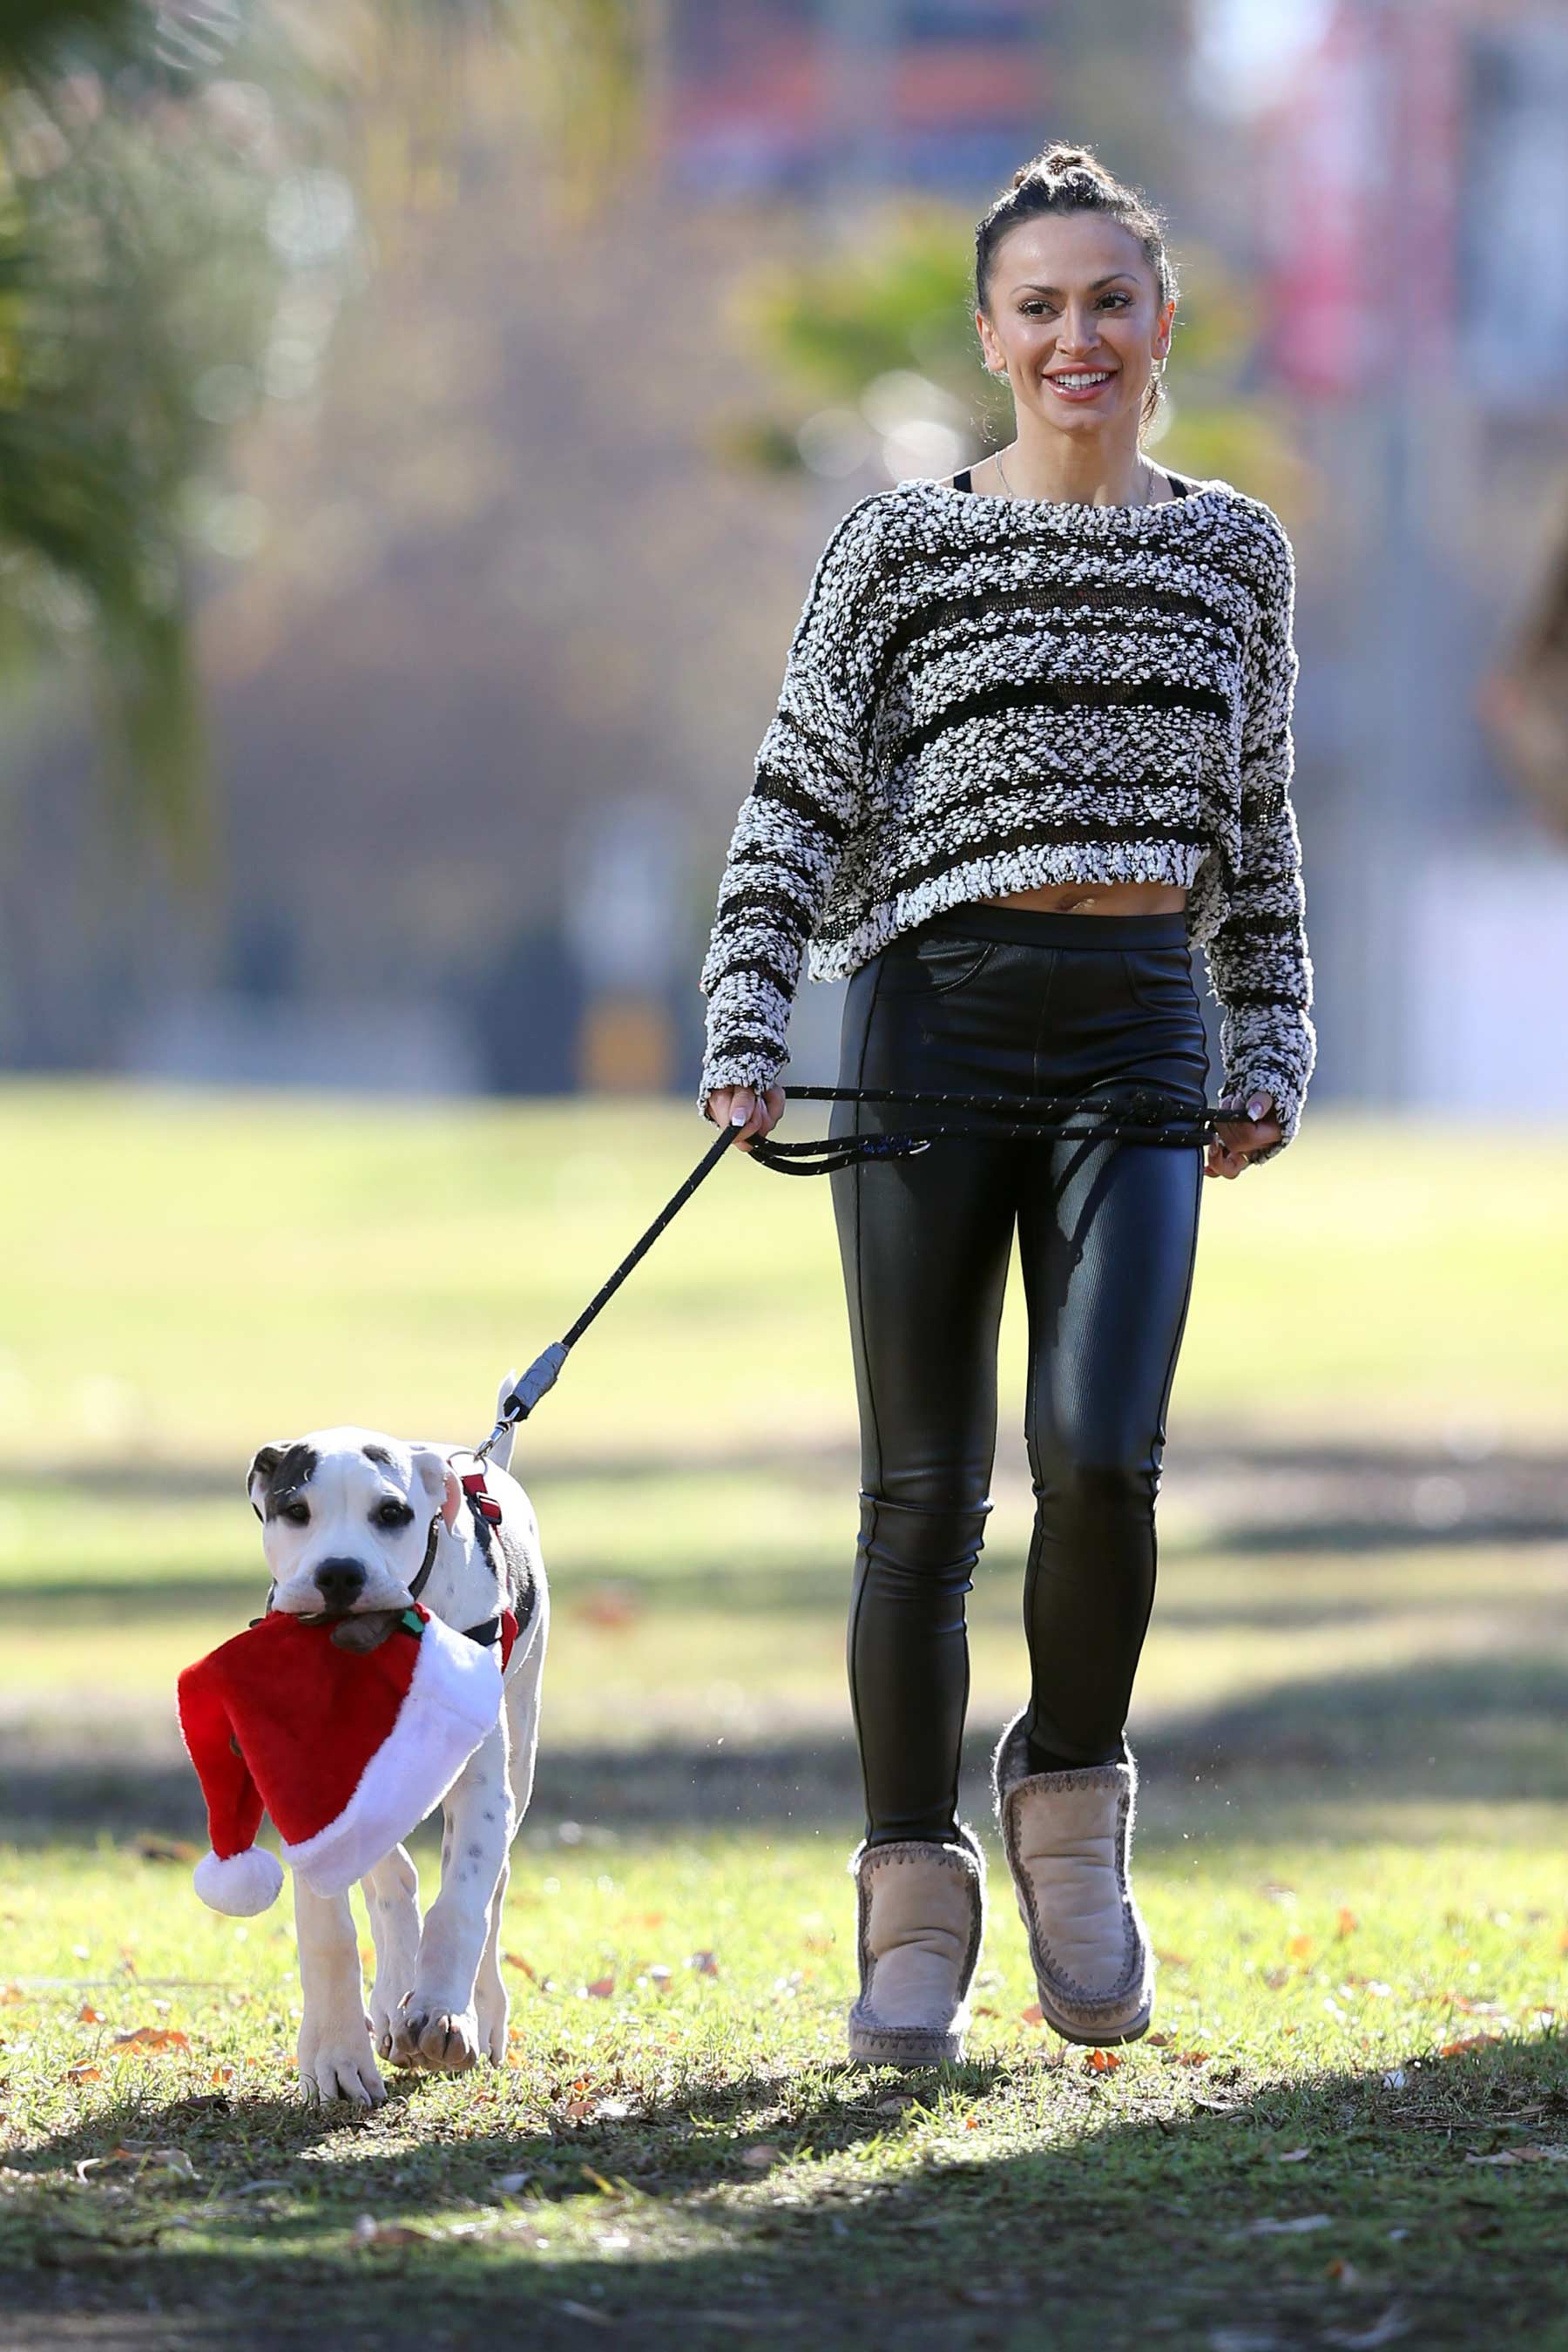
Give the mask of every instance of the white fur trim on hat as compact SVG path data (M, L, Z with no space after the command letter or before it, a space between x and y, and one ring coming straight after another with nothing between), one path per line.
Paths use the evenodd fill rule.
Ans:
M278 1858L266 1848L253 1846L235 1855L222 1858L210 1850L194 1871L194 1888L203 1902L218 1913L238 1917L256 1916L274 1904L283 1885L283 1868Z
M502 1690L500 1668L492 1647L473 1643L432 1616L424 1626L412 1682L389 1736L369 1762L352 1797L336 1819L298 1844L281 1843L283 1857L318 1895L332 1897L355 1884L443 1800L476 1748L500 1721Z

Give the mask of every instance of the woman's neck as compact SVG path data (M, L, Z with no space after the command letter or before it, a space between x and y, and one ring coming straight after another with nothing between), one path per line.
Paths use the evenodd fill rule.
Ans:
M1159 477L1154 467L1140 450L1112 450L1089 443L1079 445L1065 434L1055 434L1047 441L1026 444L1022 436L1010 446L974 468L975 486L1017 499L1089 505L1132 507L1160 502Z

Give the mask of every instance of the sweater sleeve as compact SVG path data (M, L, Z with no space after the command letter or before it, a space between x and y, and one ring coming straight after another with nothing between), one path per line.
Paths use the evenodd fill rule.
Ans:
M1274 1159L1294 1139L1316 1056L1312 971L1307 941L1300 842L1290 792L1294 765L1292 719L1299 662L1293 641L1295 572L1291 544L1272 515L1265 537L1266 568L1245 654L1241 749L1241 856L1226 918L1208 944L1206 961L1221 1010L1222 1101L1245 1100L1258 1088L1271 1095L1281 1139L1251 1156L1250 1167Z
M715 1087L742 1084L762 1091L785 1066L787 1022L806 949L859 812L867 771L874 659L866 619L874 583L875 493L843 517L820 557L789 650L777 707L758 750L753 786L739 809L718 894L717 913L698 983L707 1001L706 1053L697 1097L700 1110Z

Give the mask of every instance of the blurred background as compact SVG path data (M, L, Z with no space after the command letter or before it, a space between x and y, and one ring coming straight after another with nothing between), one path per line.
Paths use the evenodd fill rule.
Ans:
M1154 1760L1317 1775L1323 1790L1568 1792L1564 1238L1568 880L1568 16L1530 0L27 0L0 27L0 632L7 744L0 791L0 1094L12 1214L0 1298L0 1574L9 1611L0 1748L20 1820L190 1823L195 1795L172 1727L173 1672L251 1613L261 1567L242 1473L257 1444L340 1420L470 1443L489 1428L496 1381L563 1332L699 1157L700 968L729 840L817 553L852 502L906 476L946 474L1011 434L972 324L973 225L1047 139L1082 139L1164 210L1183 280L1161 453L1270 501L1299 554L1297 774L1321 1055L1302 1139L1268 1176L1214 1185L1172 1417L1161 1594L1137 1717ZM619 1293L519 1443L560 1597L540 1819L697 1809L854 1816L841 1628L858 1515L855 1396L827 1185L784 1182L732 1154ZM1033 1504L1017 1422L1025 1331L1016 1294L1006 1311L995 1510L974 1602L977 1755L1019 1689L1018 1591ZM802 983L790 1079L832 1081L842 989Z
M26 0L0 38L0 632L7 744L0 795L0 1057L12 1070L454 1095L690 1094L701 1057L700 965L724 856L816 553L849 504L906 475L945 473L1011 436L1011 404L982 370L969 296L974 220L1047 137L1081 137L1164 210L1183 283L1160 446L1178 467L1225 475L1281 513L1300 561L1298 785L1321 1043L1313 1103L1489 1114L1568 1109L1559 1008L1568 989L1568 16L1549 0ZM831 1082L842 990L802 979L789 1078Z

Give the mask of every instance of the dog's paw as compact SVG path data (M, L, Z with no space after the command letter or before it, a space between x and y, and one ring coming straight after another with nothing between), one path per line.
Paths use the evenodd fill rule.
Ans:
M398 2010L373 1997L367 2023L375 2053L384 2061L396 2063L396 2044L401 2019Z
M503 1989L498 1997L488 1994L481 1985L477 1999L478 2042L480 2053L495 2065L504 2064L508 2050L509 2003Z
M308 2104L324 2104L342 2101L367 2108L384 2104L386 2094L367 2032L328 2032L300 2037L298 2054L300 2091Z
M471 2008L465 2011L427 2008L411 2000L395 2026L393 2049L394 2063L405 2066L424 2068L433 2072L463 2072L474 2067L481 2052L476 2013Z

